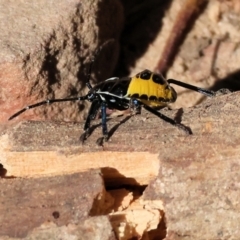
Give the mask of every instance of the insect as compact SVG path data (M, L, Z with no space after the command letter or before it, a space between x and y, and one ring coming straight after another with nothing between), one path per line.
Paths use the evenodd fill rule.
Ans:
M161 74L154 73L147 69L139 73L133 77L120 78L116 77L109 78L104 81L92 86L90 82L92 66L95 60L93 59L89 69L87 81L86 85L90 91L84 96L61 99L51 99L42 101L26 107L12 115L9 119L10 120L18 116L29 109L41 106L41 105L50 104L57 102L78 101L89 101L91 104L84 127L84 132L80 138L83 141L87 139L90 134L90 129L91 121L94 120L99 111L101 112L102 137L97 142L100 146L105 141L107 141L109 137L107 125L107 116L106 109L126 110L129 109L133 110L136 114L141 112L141 108L143 107L148 111L163 120L183 130L188 134L192 134L191 130L187 127L164 115L160 112L156 110L156 107L160 108L164 108L170 103L175 102L177 98L177 94L173 87L170 84L178 85L184 88L189 89L210 97L216 96L214 91L213 91L197 87L177 80L171 79L165 80Z

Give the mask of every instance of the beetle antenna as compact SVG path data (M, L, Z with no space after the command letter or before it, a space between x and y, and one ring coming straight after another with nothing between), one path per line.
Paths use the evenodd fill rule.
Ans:
M72 98L58 99L54 99L46 100L36 103L32 105L30 105L22 109L11 116L8 120L12 120L14 118L18 116L27 110L29 110L29 109L37 107L42 105L49 104L56 102L60 102L73 101L79 101L87 99L88 95L79 97Z

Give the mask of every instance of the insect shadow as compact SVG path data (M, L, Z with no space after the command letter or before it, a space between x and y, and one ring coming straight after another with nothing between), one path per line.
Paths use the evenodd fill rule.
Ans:
M184 113L183 108L179 108L176 113L176 116L174 118L175 121L180 124L182 122L182 118L183 114ZM190 132L188 133L192 134L192 131L190 127L186 126L184 127Z
M7 176L7 170L8 169L4 168L3 164L0 163L0 178L12 179L17 177L14 176Z
M7 171L1 163L0 164L0 177L5 177L7 172Z
M119 127L121 125L128 121L132 116L133 115L128 115L130 116L127 116L117 124L110 129L108 135L108 140L109 140ZM103 146L104 142L104 137L99 137L101 138L98 138L96 142L99 146ZM97 125L99 126L102 124Z

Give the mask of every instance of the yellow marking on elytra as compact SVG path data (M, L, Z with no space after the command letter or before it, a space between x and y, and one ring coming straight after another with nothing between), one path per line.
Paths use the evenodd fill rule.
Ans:
M177 95L175 91L171 86L167 87L168 85L167 81L163 84L157 83L153 81L153 72L150 77L150 79L146 80L147 79L142 79L139 74L133 77L132 78L128 88L126 96L130 96L130 97L135 94L138 94L139 96L143 95L147 95L148 98L152 96L156 97L157 98L156 102L155 100L151 100L139 99L140 100L144 103L150 106L156 106L154 107L161 106L166 106L168 102L173 102L177 99L176 98Z

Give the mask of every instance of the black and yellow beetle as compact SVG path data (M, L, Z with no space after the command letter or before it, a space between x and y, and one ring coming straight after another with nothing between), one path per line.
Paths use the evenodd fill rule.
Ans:
M102 130L103 140L108 141L107 118L106 109L115 109L120 110L135 109L137 113L140 113L142 106L148 111L154 114L163 120L171 124L180 128L189 134L191 134L191 130L185 126L166 116L154 108L156 107L161 108L165 107L170 103L175 102L177 98L177 94L173 87L170 85L171 83L200 93L210 97L216 96L214 91L201 88L173 79L166 80L159 74L154 73L149 70L145 70L132 77L123 78L113 77L97 84L94 87L90 84L91 66L88 75L88 80L86 84L90 91L86 95L72 98L46 100L26 107L16 113L9 118L9 121L27 110L33 108L46 104L50 104L55 102L76 101L88 100L92 103L84 126L84 132L80 139L83 141L89 136L90 123L96 116L101 108Z

